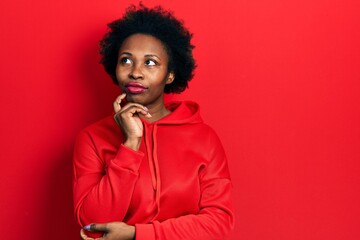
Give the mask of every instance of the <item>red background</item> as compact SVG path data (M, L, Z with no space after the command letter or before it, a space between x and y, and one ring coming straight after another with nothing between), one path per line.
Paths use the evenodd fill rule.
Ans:
M236 213L236 227L232 240L285 239L331 239L360 239L360 30L360 2L356 0L301 0L155 1L143 1L148 7L158 2L173 10L194 33L195 54L198 64L195 78L186 93L175 98L195 100L201 104L203 117L218 133L227 152L235 189ZM0 124L1 148L0 188L1 239L78 239L78 229L72 216L71 175L71 162L74 139L78 132L87 125L111 113L113 100L119 92L98 63L99 59L97 43L105 32L107 23L119 17L128 3L137 1L94 0L30 1L0 1L1 57L0 94L1 120Z

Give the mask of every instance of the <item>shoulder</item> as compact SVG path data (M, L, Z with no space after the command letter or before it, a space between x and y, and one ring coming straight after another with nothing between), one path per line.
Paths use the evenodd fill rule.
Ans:
M218 135L214 129L205 123L204 122L202 127L205 134L206 132L207 140L208 138L208 143L214 150L214 148L218 148L223 149L221 141Z
M217 134L214 129L205 122L203 120L200 113L200 108L199 104L193 101L177 101L167 103L167 108L171 110L172 114L168 117L161 121L161 124L170 124L176 128L180 127L185 132L194 140L200 144L219 144L220 142Z
M112 116L108 116L86 127L82 130L80 132L77 137L77 141L86 140L86 139L90 139L93 141L95 141L103 139L111 139L115 136L120 136L121 132L119 128L115 122Z

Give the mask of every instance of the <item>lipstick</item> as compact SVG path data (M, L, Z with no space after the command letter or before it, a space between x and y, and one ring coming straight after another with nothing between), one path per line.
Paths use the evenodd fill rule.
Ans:
M146 87L140 83L129 83L125 85L125 89L127 93L134 94L140 94L146 91L147 89L147 87Z

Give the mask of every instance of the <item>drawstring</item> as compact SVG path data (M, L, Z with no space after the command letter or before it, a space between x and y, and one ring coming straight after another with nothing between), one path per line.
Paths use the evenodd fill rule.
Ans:
M154 219L157 217L160 211L160 200L161 186L160 173L158 160L157 151L157 143L156 139L157 131L157 124L153 124L152 139L152 148L151 150L151 145L148 141L148 137L151 137L149 136L145 136L145 140L146 150L148 154L148 158L150 173L151 175L152 185L155 192L156 212L156 213L153 218ZM145 134L150 132L149 131L149 127L145 124L144 125L146 129Z
M154 125L153 134L153 150L154 162L156 178L156 189L155 187L156 194L156 198L157 212L155 216L156 218L160 211L160 200L161 184L160 173L158 160L157 151L157 143L156 139L157 131L157 124Z
M153 152L151 148L151 144L148 141L148 136L145 136L146 152L147 150L148 156L148 160L150 172L152 183L153 188L156 192L156 176L154 163L153 158ZM146 129L145 134L148 133L149 133L148 127L145 123L144 125Z

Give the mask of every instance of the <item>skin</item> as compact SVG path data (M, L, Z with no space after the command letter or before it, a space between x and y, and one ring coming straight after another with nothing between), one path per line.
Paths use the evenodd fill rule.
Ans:
M123 132L126 140L124 145L138 151L143 133L143 126L139 118L147 118L149 122L154 122L164 117L171 112L165 108L163 97L165 85L174 81L174 74L168 71L168 67L169 57L162 42L158 39L149 35L139 34L134 34L127 38L123 43L119 51L116 73L117 79L120 87L127 96L121 95L115 100L114 104L115 118ZM136 94L127 93L125 85L132 82L142 83L147 89L144 93ZM126 98L128 103L122 107L122 101Z
M98 224L100 223L89 225L90 231L103 232L105 234L101 237L96 239L88 237L83 229L81 229L80 234L81 238L85 240L133 240L135 237L135 227L122 222L112 222L108 223Z
M171 112L165 107L163 98L165 85L173 82L175 77L173 72L168 72L169 57L163 44L160 40L149 35L141 34L135 34L126 38L119 50L117 69L116 67L116 76L120 87L124 93L117 97L113 104L115 114L114 118L116 122L121 129L125 137L124 145L138 152L143 134L143 125L140 118L145 119L150 122L154 122L168 115ZM100 232L104 232L104 236L96 240L131 240L135 238L135 227L122 222L111 222L107 223L97 223L86 226L87 230ZM127 92L126 85L134 82L140 83L146 87L146 91L140 94L134 94ZM80 233L81 238L85 240L95 240L86 236L85 231L82 229Z

